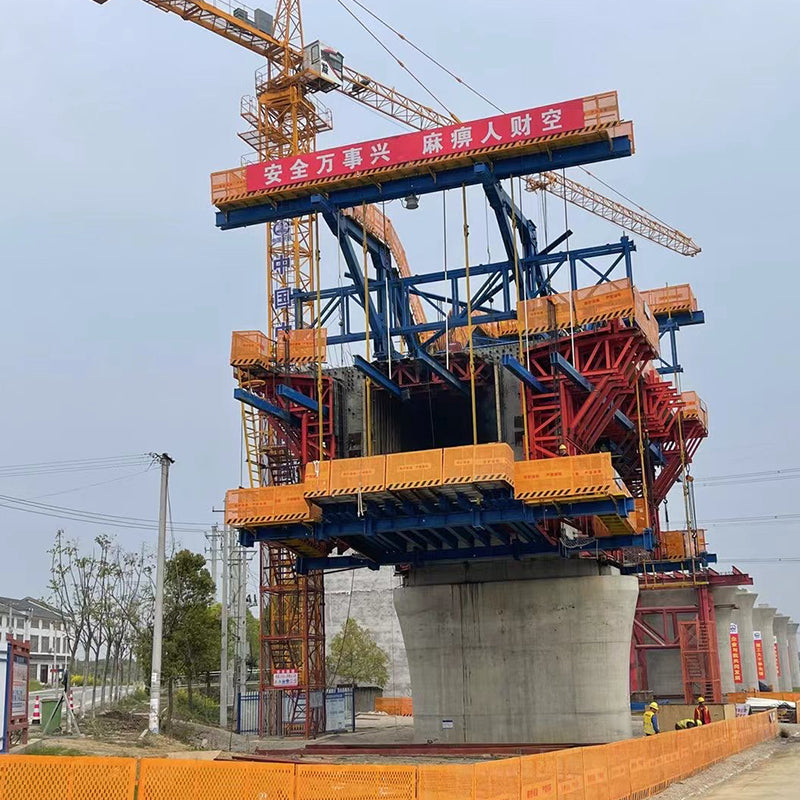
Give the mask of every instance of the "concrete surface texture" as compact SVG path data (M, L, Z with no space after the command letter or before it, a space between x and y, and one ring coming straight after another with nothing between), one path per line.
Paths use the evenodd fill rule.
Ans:
M325 611L326 641L328 651L333 637L340 632L348 615L372 633L376 641L389 658L389 679L384 689L384 696L409 696L411 688L411 683L402 635L393 603L393 590L400 585L400 579L394 575L394 567L382 567L379 571L363 570L325 574Z
M777 681L778 691L786 692L792 690L791 681L791 672L787 661L788 641L787 626L790 619L788 616L777 613L773 620L773 631L775 639L774 647L776 662L776 667L778 674Z
M742 667L743 682L736 685L736 689L740 691L757 687L758 683L753 640L753 610L758 594L741 589L736 592L735 607L733 614L733 620L738 626L740 652Z
M653 691L656 697L684 697L684 691L680 650L677 646L671 649L651 650L647 652L647 666L648 688ZM642 591L639 601L640 608L656 607L687 608L689 612L681 615L680 619L691 619L696 613L696 591L692 589L671 589ZM661 615L645 615L643 619L657 630L661 630ZM667 634L677 642L678 632L670 629Z
M704 800L796 800L800 794L797 775L800 770L800 747L796 744L792 744L775 753L772 757L759 763L752 768L732 777L715 787L696 795Z
M415 736L417 741L468 742L606 742L630 737L629 658L633 617L638 591L638 579L589 561L547 559L434 566L413 569L403 587L395 590L394 598L405 640L413 688Z
M730 644L730 629L736 602L737 587L714 587L712 593L715 609L717 643L719 658L721 685L721 691L725 694L735 691L732 656Z
M779 691L778 685L773 643L774 639L773 628L773 620L776 612L775 608L770 607L766 604L758 604L753 610L753 622L754 632L761 632L766 677L764 681L776 691Z
M800 688L800 657L798 653L798 639L797 635L800 624L794 622L790 622L787 627L787 654L792 682L792 689Z

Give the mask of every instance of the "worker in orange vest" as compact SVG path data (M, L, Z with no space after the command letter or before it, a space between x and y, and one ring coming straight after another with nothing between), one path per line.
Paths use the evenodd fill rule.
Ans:
M694 714L694 718L695 722L699 722L706 725L711 723L711 717L709 709L705 704L705 698L701 695L698 699L698 704L695 709Z

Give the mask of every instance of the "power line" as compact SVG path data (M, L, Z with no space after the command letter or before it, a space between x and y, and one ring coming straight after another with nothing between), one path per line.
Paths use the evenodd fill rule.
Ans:
M731 485L735 485L739 483L759 483L793 479L800 478L800 467L786 468L745 473L732 474L716 476L695 480L695 486Z
M109 479L109 480L91 483L69 489L37 495L28 499L32 500L64 494L70 493L129 479L146 473L151 471L151 466L148 466L146 469Z
M698 523L699 526L714 525L742 524L746 523L765 522L769 523L776 522L787 522L800 520L800 513L788 513L786 514L765 515L757 516L749 516L722 518L706 520Z
M0 478L6 478L102 470L110 470L143 465L151 463L151 458L147 453L134 455L46 462L36 462L23 464L0 466Z

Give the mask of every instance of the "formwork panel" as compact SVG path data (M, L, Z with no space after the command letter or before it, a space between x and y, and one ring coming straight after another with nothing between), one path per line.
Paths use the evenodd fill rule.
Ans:
M514 486L514 454L512 449L507 443L488 443L457 447L445 448L443 454L443 483L447 485L468 484L486 484L503 483Z
M432 450L416 451L391 454L386 456L386 490L410 489L442 485L442 465L443 461L442 448Z
M335 496L351 495L361 493L373 493L385 490L386 482L386 456L381 455L344 459L336 459L331 462L330 495Z

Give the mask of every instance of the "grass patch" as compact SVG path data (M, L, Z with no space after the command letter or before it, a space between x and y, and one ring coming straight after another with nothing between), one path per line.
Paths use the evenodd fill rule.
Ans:
M24 751L24 755L61 756L73 756L90 755L90 753L74 748L57 744L52 744L45 742L40 742L32 745Z

